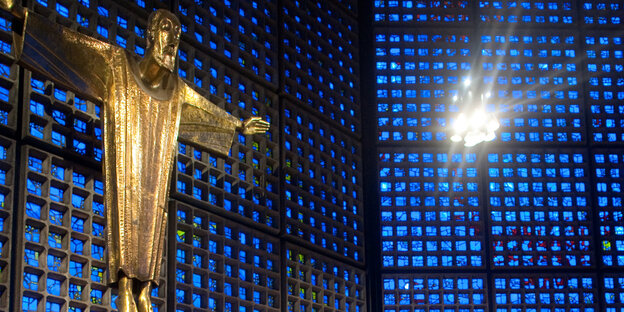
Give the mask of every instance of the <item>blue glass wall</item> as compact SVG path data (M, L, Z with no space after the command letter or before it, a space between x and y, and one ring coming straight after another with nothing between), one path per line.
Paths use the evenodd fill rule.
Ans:
M422 311L620 311L622 307L622 213L620 181L623 136L621 119L624 79L621 25L624 9L619 1L381 1L373 1L374 72L377 146L377 187L379 194L382 305L385 312ZM480 104L501 123L494 140L471 148L449 141L456 117ZM477 103L469 102L471 92Z

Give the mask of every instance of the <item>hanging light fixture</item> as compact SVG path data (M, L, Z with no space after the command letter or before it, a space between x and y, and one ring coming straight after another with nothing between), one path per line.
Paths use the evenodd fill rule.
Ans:
M482 142L493 141L496 137L496 131L500 126L499 122L495 115L486 111L486 99L491 97L490 91L485 94L480 94L480 99L478 102L473 100L473 95L471 90L468 90L463 97L454 96L452 100L462 106L461 112L454 121L452 127L453 134L450 139L454 142L464 142L464 146L469 147L474 146ZM472 82L469 77L464 82L464 87L469 88Z

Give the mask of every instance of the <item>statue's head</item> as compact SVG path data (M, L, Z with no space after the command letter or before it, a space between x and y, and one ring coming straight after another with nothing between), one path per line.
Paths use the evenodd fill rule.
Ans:
M181 33L181 24L176 16L168 10L160 9L150 14L147 27L147 56L152 56L160 66L164 67L170 71L174 71L176 57Z

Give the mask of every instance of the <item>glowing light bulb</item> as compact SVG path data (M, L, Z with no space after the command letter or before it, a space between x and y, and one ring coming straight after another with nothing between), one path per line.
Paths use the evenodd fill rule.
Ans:
M458 133L462 133L466 130L468 126L468 122L466 117L463 113L458 116L454 123L454 130Z
M495 119L497 118L491 118L488 122L486 127L488 132L493 132L499 128L500 126L499 122Z

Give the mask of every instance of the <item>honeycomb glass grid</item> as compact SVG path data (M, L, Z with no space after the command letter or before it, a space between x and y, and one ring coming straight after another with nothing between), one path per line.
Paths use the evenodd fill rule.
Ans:
M12 210L14 193L15 156L15 141L0 135L0 311L8 311L9 305L9 297L11 293L10 284L11 269L10 268L11 256L13 251L11 245L14 236L12 232L13 217L14 211Z
M486 111L496 114L501 125L496 141L522 143L549 142L564 143L585 142L585 118L583 100L583 86L580 74L581 71L578 36L575 32L565 31L552 32L543 30L538 33L516 30L511 35L508 29L499 31L484 31L480 36L478 68L475 68L474 75L480 77L484 94L483 102L486 106Z
M575 13L577 2L570 0L559 0L551 1L529 0L522 1L508 0L480 0L478 3L479 22L484 23L500 24L504 25L539 26L572 25L576 24L576 13Z
M20 222L24 229L23 264L18 268L23 277L20 289L21 303L23 311L40 311L44 306L48 309L87 309L109 311L116 309L115 297L106 283L105 218L105 210L103 202L103 193L104 189L100 173L88 168L76 165L57 156L31 147L26 146L23 150L24 169L23 194L24 215ZM161 285L152 292L154 305L158 309L164 308L165 281L161 279Z
M567 268L596 266L593 258L592 219L588 165L589 161L585 152L581 150L552 150L548 149L532 150L507 150L490 150L487 154L487 163L488 209L490 213L490 235L492 262L493 268L528 267L556 267Z
M80 96L57 86L44 78L27 73L24 80L27 84L25 101L28 101L24 110L23 130L27 137L33 138L77 156L83 157L97 163L101 162L103 154L102 148L101 111L101 104L86 100Z
M236 0L220 2L216 1L188 0L181 0L175 10L182 23L183 40L196 45L201 48L215 52L221 58L228 61L228 64L236 66L244 72L252 74L274 87L278 86L277 63L277 28L276 24L277 16L275 0Z
M328 2L322 1L294 1L294 3L286 3L281 10L284 20L282 45L284 50L283 74L284 88L285 93L320 113L336 123L345 130L359 136L360 130L359 67L358 39L356 35L358 31L356 20Z
M363 209L361 144L349 136L337 131L326 122L309 114L289 101L285 101L283 114L285 118L284 133L285 166L283 170L285 175L285 194L286 234L321 247L332 253L362 263L364 259L364 214Z
M606 267L624 267L624 210L622 207L622 192L620 175L624 173L624 150L611 150L597 149L592 152L592 162L594 170L592 177L595 184L594 187L598 213L599 232L594 235L599 235L601 256L600 262Z
M384 24L411 25L463 25L472 23L474 11L472 10L475 0L429 1L431 0L374 0L374 22L378 25Z
M597 277L591 274L568 274L564 273L552 274L532 274L526 273L521 275L515 274L493 275L494 309L499 312L524 311L559 311L582 312L598 312Z
M18 79L19 67L15 64L15 60L12 54L12 34L11 30L12 24L12 17L7 13L3 11L0 15L0 127L4 127L15 130L16 124L16 116L17 112L16 108L18 97Z
M279 270L279 260L280 244L278 239L199 209L175 201L171 206L176 212L176 272L175 299L175 311L259 311L264 312L279 311L281 303L280 291L281 281Z
M366 312L365 296L365 288L366 283L364 270L359 269L296 246L291 244L287 244L285 258L287 291L287 303L286 312L319 312L323 311L330 312L336 311L355 312Z
M221 158L191 144L178 143L178 154L176 160L175 176L171 194L173 196L191 200L197 205L216 211L224 212L240 221L247 222L251 221L258 226L274 232L279 228L280 221L278 207L279 203L277 170L277 161L262 154L259 150L264 148L266 143L260 137L246 137L240 134L238 144L235 143L231 151L231 157ZM247 139L253 144L244 144Z
M479 188L481 176L479 172L478 155L471 152L449 152L431 149L422 150L381 148L378 161L381 220L382 268L484 268L484 228Z
M488 293L487 288L487 279L486 274L382 274L384 311L391 312L407 311L412 312L440 311L485 312L487 308Z
M465 81L469 79L473 63L472 32L463 30L448 31L438 30L428 33L424 33L414 29L408 31L389 29L377 29L375 35L375 66L378 142L406 142L410 141L429 142L446 141L450 136L448 132L453 120L449 117L450 113L458 112L460 108L454 99L462 92Z
M603 299L602 297L605 312L618 312L624 310L624 296L621 294L624 293L624 274L605 274L602 280L604 286Z
M583 21L582 22L585 27L619 27L624 21L624 5L621 1L615 0L605 0L601 1L581 1L580 4Z
M624 119L620 117L624 110L622 102L624 95L622 88L624 84L624 32L609 33L592 31L588 31L583 34L583 52L585 59L585 70L587 74L586 91L586 96L591 115L591 141L597 143L605 143L624 142L624 133L621 129L624 125Z

